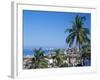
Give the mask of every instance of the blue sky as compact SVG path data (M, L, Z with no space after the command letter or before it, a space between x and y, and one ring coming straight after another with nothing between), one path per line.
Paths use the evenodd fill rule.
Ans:
M41 11L25 10L23 10L23 34L24 38L23 36L24 43L23 41L24 48L40 47L51 48L49 47L56 48L61 48L68 47L68 44L66 44L65 40L68 34L68 33L65 34L64 32L67 27L68 29L71 25L71 23L72 25L71 20L72 22L77 14L81 16L85 16L86 17L86 21L83 23L85 23L84 26L90 29L91 25L91 14L89 13L75 13L71 12L73 13L67 12L55 12Z

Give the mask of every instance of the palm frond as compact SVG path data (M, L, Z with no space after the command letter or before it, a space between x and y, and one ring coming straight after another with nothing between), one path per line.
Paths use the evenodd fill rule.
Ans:
M80 15L76 15L75 19L72 21L72 25L71 28L66 29L65 32L68 32L69 34L66 39L66 43L70 44L69 45L70 48L75 41L76 45L79 45L80 46L85 43L90 42L90 37L89 39L90 35L90 32L88 28L83 27L84 22L86 19L86 17L85 16L81 17Z

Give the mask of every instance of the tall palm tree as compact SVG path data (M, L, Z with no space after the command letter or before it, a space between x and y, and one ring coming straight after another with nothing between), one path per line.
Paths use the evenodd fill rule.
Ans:
M66 39L66 43L70 44L69 45L70 48L74 43L79 47L79 51L81 47L84 43L90 42L89 36L90 38L90 33L88 28L84 27L84 21L87 19L84 17L82 17L78 15L76 15L76 16L73 22L72 21L72 26L71 27L66 29L65 32L65 33L68 32L69 34Z
M34 56L32 60L33 64L33 68L47 68L48 66L48 60L44 58L44 51L40 48L38 49L34 49Z

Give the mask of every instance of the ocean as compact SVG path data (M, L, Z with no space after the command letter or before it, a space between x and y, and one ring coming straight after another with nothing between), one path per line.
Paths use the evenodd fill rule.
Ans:
M23 49L23 55L25 56L30 55L34 55L34 50L30 49ZM45 53L44 54L46 55L53 51L54 50L44 50Z

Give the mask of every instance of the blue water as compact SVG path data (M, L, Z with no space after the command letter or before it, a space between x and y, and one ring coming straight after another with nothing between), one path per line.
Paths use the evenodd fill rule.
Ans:
M23 55L25 56L30 55L34 55L34 50L28 49L23 49ZM47 55L48 53L52 51L53 50L45 50L44 49L45 53L43 53Z
M24 56L29 55L33 55L34 53L35 52L30 49L23 49L23 54Z

